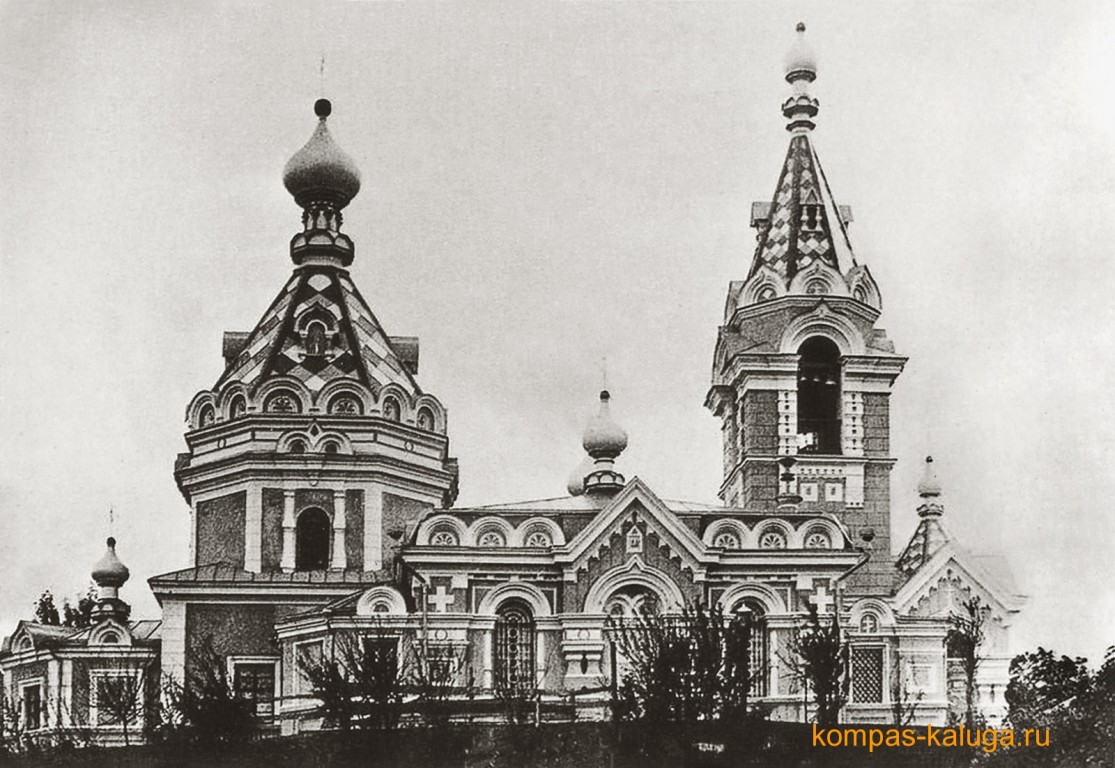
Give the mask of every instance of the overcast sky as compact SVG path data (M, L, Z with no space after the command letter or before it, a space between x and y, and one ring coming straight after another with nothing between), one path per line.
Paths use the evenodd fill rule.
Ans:
M333 136L363 169L364 188L346 212L346 230L358 245L353 277L390 334L422 337L420 384L448 406L452 453L460 458L462 505L562 495L607 360L614 412L632 438L619 466L666 497L713 501L720 478L719 427L703 406L727 282L744 277L754 249L748 205L771 198L788 141L778 106L787 93L780 64L801 19L820 60L816 146L838 202L854 207L853 244L883 290L883 325L909 363L892 397L893 525L897 547L916 523L914 487L927 452L939 461L948 524L971 549L1005 552L1029 601L1015 643L1098 657L1115 639L1115 460L1115 307L1115 108L1115 14L1102 2L511 4L0 3L0 633L7 634L46 586L63 596L83 590L115 509L119 552L134 574L123 593L139 617L158 615L146 578L188 565L189 515L171 477L189 399L221 374L221 332L251 329L289 275L288 243L301 213L280 184L283 164L312 134L322 53Z

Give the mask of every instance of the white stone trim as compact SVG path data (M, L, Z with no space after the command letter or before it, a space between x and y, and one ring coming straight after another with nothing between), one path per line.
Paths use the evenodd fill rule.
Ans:
M262 521L263 511L262 506L262 484L258 482L248 483L245 489L245 525L244 566L245 570L257 573L261 571Z
M162 624L160 629L161 641L161 663L162 673L178 684L184 684L184 679L186 632L186 603L175 600L163 600L162 605Z

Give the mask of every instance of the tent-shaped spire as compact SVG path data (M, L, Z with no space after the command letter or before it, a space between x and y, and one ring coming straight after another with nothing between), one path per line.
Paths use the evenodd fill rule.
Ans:
M759 230L758 242L749 277L765 266L789 282L799 272L820 261L844 274L856 264L847 231L851 218L850 209L836 204L810 137L820 103L809 92L809 85L816 77L816 59L804 42L805 24L799 24L797 41L786 60L786 80L794 87L791 95L781 107L792 136L773 199L770 203L754 203L751 224Z

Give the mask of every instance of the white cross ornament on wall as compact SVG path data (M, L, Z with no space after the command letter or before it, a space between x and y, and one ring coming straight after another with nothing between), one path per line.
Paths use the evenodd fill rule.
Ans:
M827 591L826 586L822 583L815 591L813 596L811 602L817 610L819 614L825 614L829 613L834 601L833 597Z
M439 585L436 589L434 594L427 596L427 602L435 608L436 612L447 612L448 607L454 604L455 600L455 595L447 591L444 585Z

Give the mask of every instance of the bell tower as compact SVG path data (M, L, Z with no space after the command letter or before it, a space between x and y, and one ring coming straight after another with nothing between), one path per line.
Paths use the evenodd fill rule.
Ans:
M786 58L785 77L793 90L781 107L791 139L772 200L752 204L751 221L758 241L746 279L731 282L714 356L711 387L705 404L720 419L723 438L723 477L719 494L726 505L774 514L780 499L801 497L800 511L834 514L848 529L856 543L871 551L871 560L850 580L849 591L876 594L890 590L894 572L890 546L890 489L889 396L907 358L897 355L885 332L875 326L882 309L880 292L867 266L856 261L849 234L851 208L836 204L811 139L820 104L809 90L817 75L816 58L804 40L805 24L797 25L797 40Z

